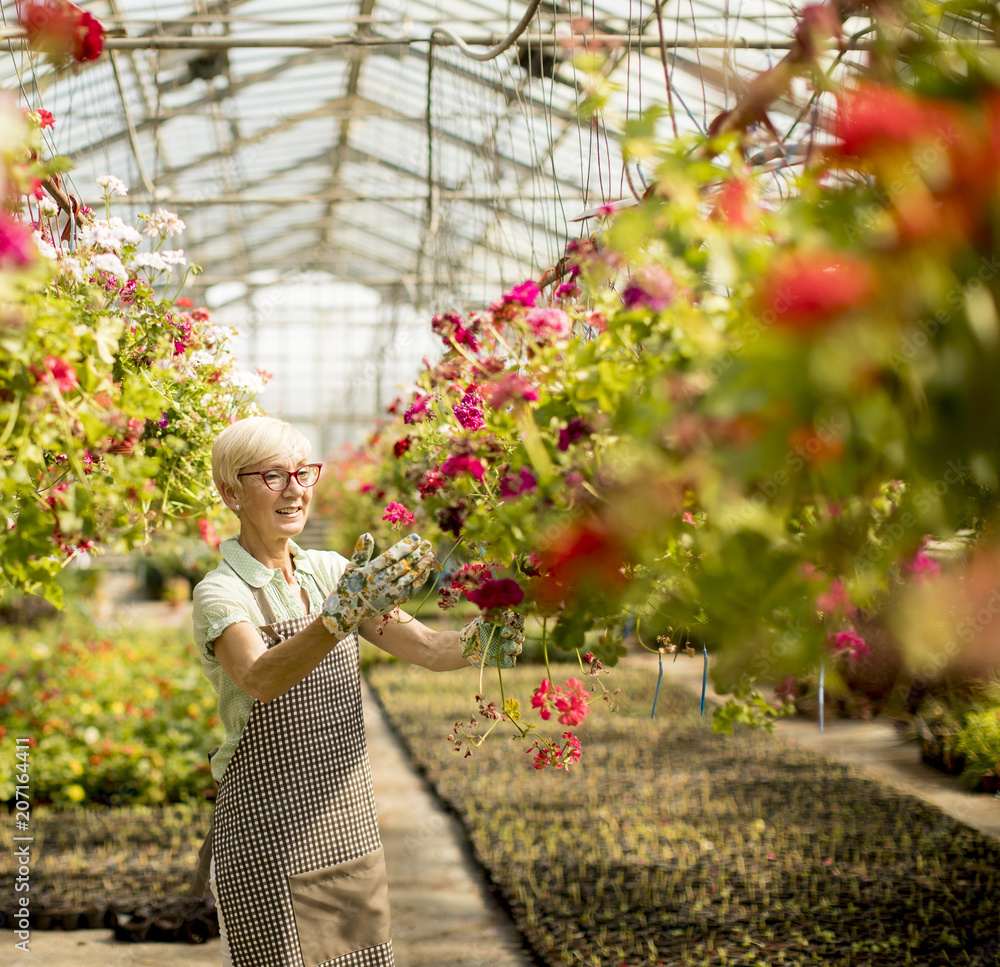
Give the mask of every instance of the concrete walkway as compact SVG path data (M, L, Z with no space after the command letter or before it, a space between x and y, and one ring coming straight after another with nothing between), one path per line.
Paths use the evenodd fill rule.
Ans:
M381 833L386 855L397 967L530 967L534 960L522 951L521 938L505 911L489 891L481 871L469 853L466 836L457 820L444 812L411 767L373 697L366 690L365 701L367 735ZM218 938L203 945L115 942L110 929L81 931L31 931L29 954L14 949L16 938L12 931L0 930L0 967L209 967L218 967L222 957ZM183 615L172 609L159 617L165 621L183 621Z

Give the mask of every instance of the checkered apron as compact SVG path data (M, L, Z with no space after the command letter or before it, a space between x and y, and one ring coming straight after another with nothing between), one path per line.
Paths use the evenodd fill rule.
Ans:
M356 633L340 642L304 680L267 704L255 700L247 725L219 786L212 831L216 868L217 900L223 915L234 967L393 967L386 873L375 808L361 702L358 641ZM268 624L259 630L268 647L300 631L316 618L313 614L274 623L274 614L260 591L256 596Z

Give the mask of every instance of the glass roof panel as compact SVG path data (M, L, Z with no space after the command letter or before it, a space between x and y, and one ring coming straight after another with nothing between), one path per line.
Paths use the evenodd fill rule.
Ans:
M188 226L179 242L206 271L192 282L192 297L201 300L221 282L232 283L222 313L239 328L248 363L277 371L262 403L304 418L322 445L351 436L350 421L374 413L387 390L363 379L349 411L314 377L295 379L295 361L305 349L338 372L376 353L391 318L409 321L415 334L435 307L489 303L506 287L538 274L561 258L567 241L593 229L594 222L570 220L591 206L631 194L617 141L616 125L667 96L653 0L606 0L578 6L546 1L518 44L490 63L471 61L453 46L434 45L428 128L428 37L436 23L482 43L501 39L525 9L506 0L304 0L290 7L263 0L84 0L83 6L128 37L163 37L157 49L109 52L92 65L58 74L14 43L0 55L0 85L17 92L25 106L48 108L58 120L46 137L52 150L72 155L77 165L67 182L84 201L99 200L96 175L115 172L131 189L117 209L124 217L162 205L176 209ZM664 7L663 30L680 131L705 128L721 111L732 108L750 76L783 58L794 22L792 3L775 0L691 0ZM572 64L573 48L555 40L569 37L607 54L606 73L618 89L605 118L593 126L576 118L581 81ZM332 274L303 286L260 287L256 273L270 272L296 279L315 268ZM787 129L806 102L802 90L770 112L777 129ZM380 356L384 378L413 369L431 344L416 355ZM690 46L718 38L773 43L771 51ZM337 277L367 282L369 296L330 281ZM203 35L232 46L221 49L196 46ZM641 191L644 172L631 168L632 183ZM319 38L337 38L331 47L309 48ZM195 44L190 49L168 49L174 41ZM289 293L309 292L309 305Z

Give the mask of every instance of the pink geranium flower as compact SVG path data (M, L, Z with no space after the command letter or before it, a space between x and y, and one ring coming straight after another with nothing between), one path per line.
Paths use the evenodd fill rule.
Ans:
M567 768L579 760L582 754L581 744L578 738L571 732L567 731L562 736L565 741L562 745L555 741L546 739L537 741L527 750L529 754L537 749L533 762L533 766L537 771L549 767L557 769Z
M37 256L38 251L32 240L31 232L27 227L17 220L0 213L0 266L11 265L23 266L31 263Z
M541 291L538 285L533 280L528 280L504 294L501 301L503 305L520 305L528 308L533 307L536 303Z
M542 340L559 339L568 338L572 332L572 321L564 310L557 308L531 308L526 315L525 319L535 336Z
M381 519L391 523L404 524L411 524L415 519L414 515L403 505L395 501L390 501Z
M46 356L44 362L44 369L39 370L35 367L31 367L38 383L45 384L54 381L56 386L62 394L71 391L78 383L76 371L67 362L56 356Z
M650 265L641 270L629 280L622 293L622 300L626 309L643 308L658 312L668 307L674 299L676 291L676 284L672 276L660 266Z
M870 654L870 649L864 639L851 629L839 632L830 632L827 639L828 643L835 654L845 654L851 663Z
M558 721L565 725L578 725L589 712L589 694L579 679L571 678L565 684L565 688L553 685L546 677L541 682L531 700L532 708L538 708L541 719L548 720L554 712L559 712Z
M853 608L850 598L840 580L834 579L830 584L828 590L817 596L816 601L817 609L825 613L836 614L850 613Z
M482 400L475 392L467 392L454 408L456 418L462 427L468 430L475 431L485 428L485 422L482 407Z
M566 681L566 691L555 700L555 708L562 713L557 720L564 725L575 726L579 725L589 712L589 700L590 696L580 680L574 677Z
M511 401L537 401L539 397L538 389L528 380L514 373L508 373L488 389L489 403L494 409L498 409Z
M450 455L442 464L439 471L448 477L454 477L463 472L471 474L477 481L481 481L485 472L485 466L479 459L468 455Z
M417 394L410 406L404 413L404 424L413 424L423 422L426 418L428 414L428 405L432 399L431 395L425 395Z
M530 492L537 487L537 480L533 473L528 468L524 467L516 474L506 474L500 482L500 496L505 497L516 497L526 492Z
M937 577L940 573L941 568L939 563L931 558L921 549L915 556L911 562L905 567L905 571L914 581L921 582Z
M197 523L199 532L203 540L211 547L218 548L221 542L213 523L205 518L200 518Z

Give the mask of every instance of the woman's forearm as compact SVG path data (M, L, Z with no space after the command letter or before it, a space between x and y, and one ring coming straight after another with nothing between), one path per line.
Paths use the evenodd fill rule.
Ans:
M470 667L468 660L463 655L458 631L442 631L433 633L434 637L429 650L432 659L431 663L424 666L431 670L444 671Z
M437 671L452 670L470 666L463 656L458 631L435 631L400 610L398 618L392 617L387 620L377 618L360 625L359 632L366 640L403 661Z
M248 668L241 689L266 703L288 691L313 671L337 644L325 628L321 619L318 619L296 634L274 645L259 655Z

